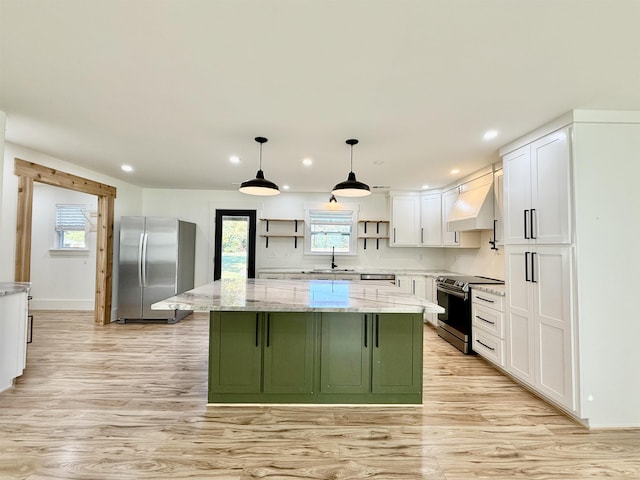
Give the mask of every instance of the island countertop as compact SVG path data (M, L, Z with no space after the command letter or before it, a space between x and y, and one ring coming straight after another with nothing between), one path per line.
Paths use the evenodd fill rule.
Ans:
M151 309L210 311L314 312L417 313L441 313L445 310L436 304L404 292L392 285L371 285L364 282L333 280L303 280L221 279L153 304Z

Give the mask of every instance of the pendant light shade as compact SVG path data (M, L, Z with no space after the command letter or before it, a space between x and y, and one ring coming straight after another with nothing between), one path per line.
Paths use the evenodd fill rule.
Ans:
M351 168L347 180L339 183L334 187L331 193L334 195L339 196L356 197L369 195L371 193L369 186L357 180L354 172L353 171L353 146L359 143L357 139L349 139L345 141L351 147Z
M256 178L248 180L242 183L239 189L239 191L246 194L264 196L278 195L280 192L278 186L274 183L264 178L264 174L261 167L262 161L262 145L268 141L268 139L264 137L256 137L254 140L260 144L259 169L256 174Z

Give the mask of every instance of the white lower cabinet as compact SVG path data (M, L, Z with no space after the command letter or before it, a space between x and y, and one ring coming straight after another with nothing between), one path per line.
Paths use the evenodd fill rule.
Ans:
M27 317L27 302L28 294L23 292L6 295L0 295L0 392L12 386L14 379L22 375L26 366Z
M472 288L472 347L474 351L493 363L504 368L505 364L504 307L504 297L496 294L486 292Z
M572 295L572 246L507 246L505 250L507 295L506 322L506 370L558 404L572 411L576 410L575 394L576 364L574 350L574 338L575 332Z
M435 278L431 276L427 276L425 279L425 299L433 303L437 304L437 294ZM425 315L425 319L434 326L437 326L438 314L436 313L428 313Z
M259 279L285 279L284 274L278 273L260 273L258 276Z

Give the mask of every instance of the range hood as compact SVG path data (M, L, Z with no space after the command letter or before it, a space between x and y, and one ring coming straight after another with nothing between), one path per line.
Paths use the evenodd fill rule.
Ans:
M447 220L447 230L450 232L458 231L485 230L493 229L494 211L493 188L493 182L481 186L461 192L453 206Z

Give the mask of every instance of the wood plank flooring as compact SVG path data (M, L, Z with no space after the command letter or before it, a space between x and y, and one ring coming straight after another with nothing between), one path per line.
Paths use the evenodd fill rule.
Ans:
M258 406L206 406L207 338L207 316L193 315L176 324L113 324L103 327L94 325L92 312L35 312L33 343L29 345L27 373L17 381L15 387L0 394L0 479L229 479L422 479L445 480L495 479L640 479L640 430L587 430L506 378L476 356L464 356L425 326L424 397L423 406L368 407Z

